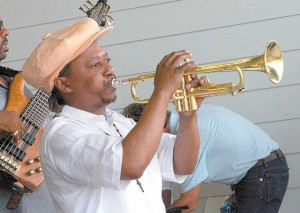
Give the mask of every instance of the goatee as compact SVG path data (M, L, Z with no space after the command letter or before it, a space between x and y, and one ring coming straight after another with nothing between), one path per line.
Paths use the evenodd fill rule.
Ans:
M107 105L112 103L116 101L117 97L116 94L113 98L109 99L102 98L102 102L106 104Z

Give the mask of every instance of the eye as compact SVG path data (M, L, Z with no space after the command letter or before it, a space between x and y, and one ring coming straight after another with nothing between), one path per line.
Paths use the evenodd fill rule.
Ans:
M100 66L100 62L96 62L98 63L93 64L93 68L98 68Z
M109 59L106 59L106 63L108 63L109 64L111 60L111 58L107 58Z

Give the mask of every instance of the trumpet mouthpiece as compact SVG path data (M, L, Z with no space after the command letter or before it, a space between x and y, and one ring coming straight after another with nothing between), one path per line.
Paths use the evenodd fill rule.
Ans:
M121 80L113 79L111 83L111 86L115 88L116 88L121 84L125 84L129 83L128 80Z
M113 79L111 83L112 87L117 88L120 83L121 85L121 81L116 79Z

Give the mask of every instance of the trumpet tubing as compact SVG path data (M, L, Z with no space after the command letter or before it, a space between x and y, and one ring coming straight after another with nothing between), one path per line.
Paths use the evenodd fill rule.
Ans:
M171 100L175 101L176 109L178 111L185 111L196 110L198 107L196 103L196 97L204 97L221 95L230 94L234 95L244 89L244 78L243 71L259 71L266 74L272 83L276 84L281 81L283 74L283 60L280 48L277 42L273 41L269 41L266 46L263 54L252 58L248 58L237 61L230 62L222 64L217 64L201 66L196 65L196 68L190 69L185 71L183 76L182 83L179 89L174 93L170 99ZM211 83L208 78L208 83L204 86L193 88L189 90L185 90L185 84L191 80L190 75L193 74L200 74L216 72L227 72L230 71L237 71L241 80L237 86L231 83L215 84ZM154 78L155 72L142 75L136 77L123 80L118 80L114 79L112 82L112 86L116 87L121 84L131 83L131 93L134 100L141 103L147 103L149 99L143 99L139 97L136 92L136 87L139 82L142 81Z

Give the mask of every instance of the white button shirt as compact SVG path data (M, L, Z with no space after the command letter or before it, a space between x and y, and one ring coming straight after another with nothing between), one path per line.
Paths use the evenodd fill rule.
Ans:
M161 213L165 212L165 208L163 204L161 196L162 184L162 179L182 183L187 176L178 176L174 175L173 166L173 154L175 135L163 134L160 145L156 154L140 179L141 187L137 184L136 180L126 181L120 180L123 150L122 147L122 140L135 125L134 121L108 109L106 117L102 115L96 115L65 105L62 111L46 128L41 139L40 154L42 162L43 171L47 185L56 208L59 213L65 212L70 213L98 213L102 212L107 213ZM115 124L116 128L112 125Z

